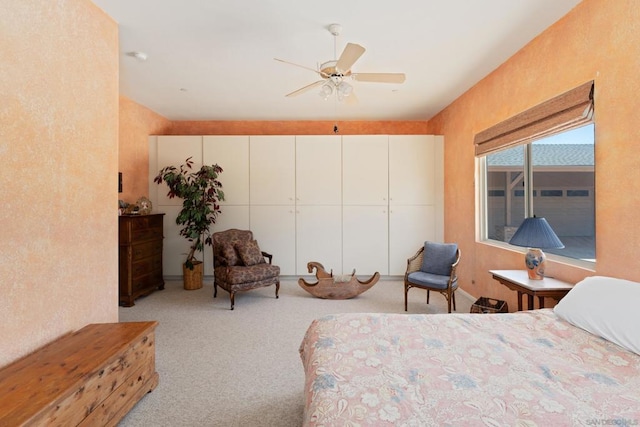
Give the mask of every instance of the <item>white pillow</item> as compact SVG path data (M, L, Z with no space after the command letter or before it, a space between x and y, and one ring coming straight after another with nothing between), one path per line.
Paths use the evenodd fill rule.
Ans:
M554 311L559 317L578 327L619 345L635 353L640 355L640 331L637 327L640 323L640 283L608 277L598 276L592 276L581 281L555 306Z

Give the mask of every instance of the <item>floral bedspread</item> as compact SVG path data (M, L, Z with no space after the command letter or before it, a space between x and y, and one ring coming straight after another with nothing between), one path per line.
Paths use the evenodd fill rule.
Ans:
M306 373L304 426L562 426L585 425L640 425L640 356L561 320L549 309L507 314L447 314L425 315L381 314L340 314L323 317L312 322L300 347L300 353Z

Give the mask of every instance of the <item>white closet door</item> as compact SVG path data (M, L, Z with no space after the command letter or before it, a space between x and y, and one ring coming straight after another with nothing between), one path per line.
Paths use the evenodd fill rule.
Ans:
M295 201L295 136L250 136L249 164L250 170L250 205L293 205Z
M278 206L276 205L264 206L255 205L250 207L250 227L259 245L260 249L273 255L273 264L278 265L281 271L281 275L295 275L296 271L296 253L295 246L296 242L295 217L295 206Z
M196 171L200 169L202 165L202 136L157 136L157 163L154 168L156 176L160 170L166 166L174 166L178 168L185 163L186 159L190 157L193 163L192 170ZM164 182L158 189L157 195L158 205L165 205L182 206L182 199L176 198L171 199L167 197L168 188ZM175 217L171 218L165 216L165 222L170 221L175 221Z
M222 167L223 171L220 175L219 179L223 186L223 191L225 194L225 199L220 205L249 205L249 136L205 136L203 139L203 163L207 165L217 164Z
M434 204L436 196L436 160L437 146L433 136L423 135L390 135L389 140L389 200L391 205L409 205Z
M182 266L186 260L186 256L189 251L191 244L187 239L179 234L180 227L175 223L175 219L182 207L180 206L169 206L165 205L158 208L157 212L165 213L165 217L163 223L163 231L164 235L163 246L163 276L177 276L182 277L183 273ZM196 259L203 260L203 253L196 253Z
M296 136L296 203L300 205L340 205L342 201L341 191L342 175L341 150L341 137L333 135L324 136Z
M382 275L388 275L388 219L387 206L343 206L343 270L348 273L356 268L356 274L370 275L377 271Z
M342 138L343 201L344 205L388 205L388 135L349 135Z
M216 221L212 228L213 233L214 232L222 231L233 228L248 230L250 226L250 219L249 215L250 207L247 205L225 205L221 207L221 213L217 216Z
M309 275L306 264L311 261L320 262L328 271L332 269L335 274L342 274L342 211L341 206L297 206L296 215L297 266L296 275Z
M419 248L423 246L426 240L434 241L438 241L435 208L433 205L405 205L401 206L391 206L389 214L389 275L403 275L406 271L407 259L414 254Z
M402 135L389 137L389 193L390 197L389 232L389 261L390 275L403 275L406 270L406 260L428 240L442 241L443 235L443 137L428 135Z

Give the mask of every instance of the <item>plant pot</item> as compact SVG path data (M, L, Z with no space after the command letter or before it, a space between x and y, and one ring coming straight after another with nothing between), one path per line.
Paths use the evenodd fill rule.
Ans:
M190 269L183 264L183 282L185 290L194 290L199 289L203 287L203 261L193 261L194 266L193 270Z

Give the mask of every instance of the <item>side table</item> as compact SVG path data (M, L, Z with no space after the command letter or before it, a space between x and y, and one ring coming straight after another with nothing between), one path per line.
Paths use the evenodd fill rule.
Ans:
M547 277L541 280L531 280L525 270L489 270L493 278L503 285L512 290L517 291L518 295L518 311L522 311L522 297L525 293L528 297L528 310L534 309L534 297L537 296L539 300L539 308L544 308L544 297L552 298L558 301L564 297L573 287L573 284L552 278Z

